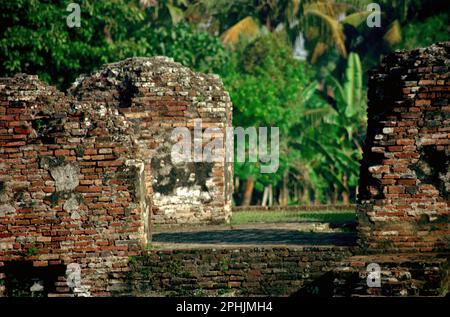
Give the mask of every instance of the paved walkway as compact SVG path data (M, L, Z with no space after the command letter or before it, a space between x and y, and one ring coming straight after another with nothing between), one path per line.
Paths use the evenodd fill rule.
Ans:
M209 244L232 245L298 245L321 246L325 245L346 246L356 245L356 232L344 232L331 228L316 226L312 226L309 230L300 223L279 224L254 224L235 226L224 225L220 226L194 227L186 227L161 229L153 234L152 242L156 244Z

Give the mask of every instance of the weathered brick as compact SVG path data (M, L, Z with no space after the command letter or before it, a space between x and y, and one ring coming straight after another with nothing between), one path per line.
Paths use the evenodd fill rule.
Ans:
M450 63L450 58L447 43L440 43L420 51L408 52L399 52L387 57L372 78L370 86L376 94L369 93L369 120L366 147L361 166L360 188L358 213L362 213L369 220L359 225L361 245L365 245L370 251L394 252L429 251L435 249L448 251L449 232L437 234L437 224L432 228L431 221L427 222L430 212L444 220L443 225L448 228L448 215L450 211L449 196L449 179L446 165L449 160L448 147L450 140L448 132L450 122L447 118L446 109L448 98L441 93L450 88L450 83L437 79L442 73L442 64ZM385 96L395 96L395 108L381 113L379 109L387 109ZM381 175L373 171L370 176L366 171L372 166L387 166L391 167ZM414 74L414 79L398 76L401 70L408 74ZM371 149L385 145L385 151L376 152ZM384 78L382 83L377 81L378 76ZM387 233L396 231L396 236L391 236ZM380 130L386 135L380 138ZM413 86L417 80L419 87ZM389 236L389 239L380 238L384 236ZM417 230L423 232L419 236ZM441 205L436 202L446 202Z
M173 127L192 127L195 118L200 116L206 127L225 127L231 120L231 102L219 79L205 74L197 74L165 57L136 58L105 66L103 70L82 79L66 94L39 81L36 76L20 75L10 78L0 78L0 154L0 161L7 160L8 168L0 168L0 180L6 179L7 198L17 200L17 204L0 205L6 212L0 209L0 261L22 260L34 245L39 249L39 256L25 257L37 266L77 263L81 265L87 281L91 281L91 292L96 295L108 292L108 276L127 270L128 255L136 255L145 245L147 236L145 216L147 197L151 198L153 210L158 211L151 220L156 223L185 222L207 223L211 221L218 222L228 220L231 207L231 195L225 196L225 171L222 164L207 165L199 167L182 166L186 178L200 171L204 177L192 188L177 184L165 191L154 179L167 176L164 171L171 162L170 138ZM43 129L29 137L38 112ZM123 78L130 78L134 92L123 89ZM204 188L208 182L215 186L213 191L198 191L197 186ZM10 238L7 251L3 251L3 241ZM177 195L177 185L188 191ZM152 161L164 162L165 166L150 165ZM143 196L135 194L142 186L145 192ZM190 95L202 96L203 101L194 100ZM59 285L60 291L68 291L64 285ZM51 128L46 129L47 122L51 122ZM188 183L189 179L183 179L181 183ZM99 80L103 88L98 89Z

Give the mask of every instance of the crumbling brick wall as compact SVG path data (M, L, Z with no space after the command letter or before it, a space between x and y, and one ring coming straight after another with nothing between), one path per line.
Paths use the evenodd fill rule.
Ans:
M156 223L227 221L230 213L231 192L230 183L231 165L224 162L205 164L201 162L175 166L170 162L171 132L175 126L192 126L191 118L201 118L204 126L214 126L223 130L231 124L231 102L218 77L195 73L165 57L128 59L119 63L106 65L93 75L81 78L74 84L67 95L39 81L36 76L24 75L0 79L0 276L6 276L7 282L10 262L30 263L33 267L64 267L73 262L81 267L82 283L76 292L105 295L120 288L128 268L129 256L138 253L149 241L151 214L153 210ZM70 293L63 271L51 283L49 292Z
M427 48L398 52L386 57L380 67L370 75L369 88L368 127L363 159L361 166L359 201L358 207L360 243L366 250L382 252L448 250L450 241L449 219L450 209L450 172L449 168L450 156L450 42L436 44Z
M71 89L71 93L81 102L93 102L97 105L116 108L127 120L135 133L139 157L150 164L145 165L145 183L148 195L151 199L151 207L153 214L153 222L159 224L220 222L228 221L231 213L232 177L231 163L221 162L187 162L183 164L172 164L171 159L171 147L177 141L170 138L175 127L186 127L193 131L196 119L201 121L201 129L216 128L224 137L226 128L231 126L232 107L229 95L225 92L220 79L216 76L196 73L166 57L157 57L150 59L130 59L118 63L106 65L103 69L91 76L80 79ZM203 143L208 143L207 136L203 136Z

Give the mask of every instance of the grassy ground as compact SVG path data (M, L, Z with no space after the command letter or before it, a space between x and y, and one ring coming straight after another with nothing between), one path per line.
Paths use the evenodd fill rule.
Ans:
M308 221L312 221L336 223L344 223L357 221L355 211L318 211L314 212L272 211L251 211L249 212L236 212L232 214L231 223L233 225L237 225L253 223L279 223Z

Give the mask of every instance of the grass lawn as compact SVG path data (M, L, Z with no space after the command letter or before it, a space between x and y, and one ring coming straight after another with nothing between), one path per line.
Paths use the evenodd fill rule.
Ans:
M356 215L355 211L315 211L311 212L283 211L251 211L247 212L233 212L231 219L231 225L237 225L253 223L292 223L304 221L312 221L336 223L344 223L356 221Z

